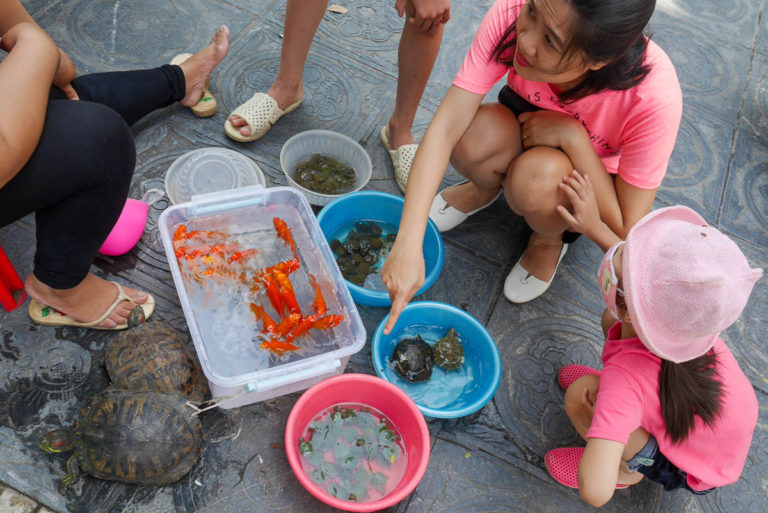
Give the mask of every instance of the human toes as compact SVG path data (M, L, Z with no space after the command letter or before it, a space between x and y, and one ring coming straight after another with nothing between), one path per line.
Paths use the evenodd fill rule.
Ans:
M247 125L246 121L242 118L236 115L232 115L229 119L231 124L236 127L243 127Z

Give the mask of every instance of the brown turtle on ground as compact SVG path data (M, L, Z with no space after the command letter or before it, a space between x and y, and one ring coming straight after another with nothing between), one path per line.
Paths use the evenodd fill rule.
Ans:
M188 348L185 338L177 331L159 321L144 323L131 330L124 331L111 340L107 348L105 359L107 371L115 387L135 391L151 391L177 394L193 402L201 403L207 391L206 382L195 356Z
M201 423L183 397L164 393L127 391L111 387L90 398L87 404L80 411L74 433L58 430L49 432L40 440L39 447L48 452L75 451L67 463L68 475L62 480L65 487L76 481L82 471L101 479L145 485L163 485L175 482L185 475L197 461L201 453L204 439Z

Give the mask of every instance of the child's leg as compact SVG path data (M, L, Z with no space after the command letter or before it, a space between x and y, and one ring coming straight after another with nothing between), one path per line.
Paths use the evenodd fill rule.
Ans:
M643 479L644 475L637 471L631 472L627 466L627 462L640 452L647 443L650 437L649 433L644 428L637 428L630 436L622 454L622 461L619 470L618 484L623 484L632 485L638 483Z
M594 406L599 386L599 376L587 375L578 379L566 390L565 403L566 412L574 427L581 437L585 438L591 424L594 412ZM627 467L626 462L633 458L645 445L648 441L650 435L642 428L638 428L631 434L622 454L622 461L619 469L618 484L633 485L643 480L643 475L638 472L630 472Z

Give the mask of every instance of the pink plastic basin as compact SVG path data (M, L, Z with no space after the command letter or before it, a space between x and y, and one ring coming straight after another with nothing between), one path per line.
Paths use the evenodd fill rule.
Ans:
M378 377L361 374L343 374L325 380L308 389L295 404L288 418L285 434L285 445L289 464L301 484L314 496L330 506L347 511L362 512L371 512L392 506L407 497L417 487L425 472L429 462L430 440L427 425L419 409L406 393L394 385ZM299 437L313 417L327 408L340 403L358 403L375 408L388 417L401 433L407 454L407 464L404 476L396 488L377 502L357 503L334 498L313 482L303 471L298 448Z
M142 201L128 198L121 214L118 220L99 251L102 254L114 256L121 255L132 249L141 237L145 228L148 213L149 205Z

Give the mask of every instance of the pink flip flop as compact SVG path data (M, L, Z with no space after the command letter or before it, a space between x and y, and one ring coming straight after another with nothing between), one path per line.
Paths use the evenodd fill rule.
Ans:
M545 458L545 462L546 468L550 475L560 484L572 488L578 488L578 466L585 449L584 447L572 447L568 448L560 448L552 450L546 453ZM620 489L628 487L628 485L618 484L615 488Z
M557 378L560 385L564 390L566 389L578 379L586 375L594 375L599 376L600 371L593 368L575 364L571 364L563 367L559 370Z

